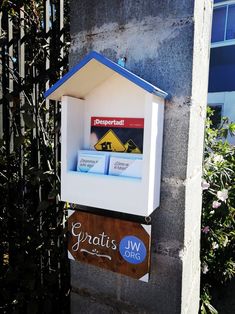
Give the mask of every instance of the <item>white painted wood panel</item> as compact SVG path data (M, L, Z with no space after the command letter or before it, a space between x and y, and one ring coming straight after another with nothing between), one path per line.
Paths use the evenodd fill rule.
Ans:
M159 205L161 162L162 136L164 102L162 99L140 89L133 84L128 82L126 88L124 82L120 78L113 76L109 82L105 82L89 94L86 99L82 100L66 96L62 97L62 144L61 197L63 201L120 212L144 216L148 216ZM90 129L90 116L140 117L145 119L142 179L119 177L114 176L82 173L76 171L77 155L78 150L86 149L89 143Z

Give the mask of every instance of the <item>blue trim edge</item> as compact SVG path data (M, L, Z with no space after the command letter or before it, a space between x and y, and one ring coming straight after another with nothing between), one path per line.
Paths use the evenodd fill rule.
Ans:
M50 88L46 91L45 90L44 97L46 98L50 96L53 92L61 86L69 79L78 71L87 64L90 60L94 59L106 66L135 84L147 91L163 98L169 98L169 95L165 92L146 81L124 68L100 54L95 51L92 51L86 56L76 65L58 81Z

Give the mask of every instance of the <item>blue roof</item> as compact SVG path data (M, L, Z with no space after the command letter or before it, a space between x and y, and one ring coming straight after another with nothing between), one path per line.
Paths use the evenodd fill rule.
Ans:
M164 98L168 98L168 94L155 86L136 75L119 65L100 54L95 51L92 51L87 55L76 65L58 81L50 88L44 93L44 97L46 98L48 97L68 80L77 72L82 68L90 61L93 59L97 60L99 62L127 79L140 87L148 92Z

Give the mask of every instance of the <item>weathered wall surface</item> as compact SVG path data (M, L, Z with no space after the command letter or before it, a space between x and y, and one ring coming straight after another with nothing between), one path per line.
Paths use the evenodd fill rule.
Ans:
M160 314L197 313L199 301L199 251L201 200L201 172L205 110L207 94L209 47L212 7L211 0L147 0L143 1L129 0L71 0L71 28L72 42L70 58L70 67L75 64L91 50L96 50L114 61L123 56L127 57L126 68L172 95L171 100L166 103L164 133L161 197L161 206L152 215L153 226L152 241L151 278L149 283L139 282L117 274L91 266L71 261L71 273L72 295L71 303L72 313L155 313Z

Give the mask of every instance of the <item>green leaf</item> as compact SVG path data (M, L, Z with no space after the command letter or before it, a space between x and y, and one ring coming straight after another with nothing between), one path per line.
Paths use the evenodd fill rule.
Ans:
M32 105L28 102L26 102L23 106L22 105L20 109L23 110L31 110L32 109Z
M230 123L229 126L229 131L231 135L235 135L235 123Z
M51 204L47 201L43 201L39 203L37 210L37 212L45 211L49 206Z
M23 136L16 136L14 139L14 145L15 149L19 148L21 144L22 145L24 143L25 137Z
M27 114L28 113L23 113L23 118L25 123L28 128L32 129L36 127L36 125L31 115Z
M206 307L205 309L204 303L202 303L201 308L201 314L207 314Z
M209 311L209 313L214 314L218 314L218 312L210 303L206 303L206 305Z

